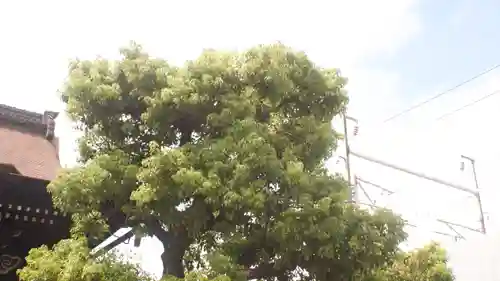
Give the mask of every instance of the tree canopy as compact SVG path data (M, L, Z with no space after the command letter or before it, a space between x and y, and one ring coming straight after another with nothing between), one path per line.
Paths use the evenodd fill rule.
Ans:
M383 268L378 269L375 273L376 280L385 281L453 281L454 277L451 270L447 264L447 253L435 243L430 243L430 244L422 248L414 250L410 252L400 252L393 263Z
M342 281L369 280L381 268L387 269L384 273L392 276L393 262L401 255L397 247L405 238L404 221L387 210L368 212L348 202L349 189L345 181L327 171L325 162L335 150L339 136L331 126L332 119L346 108L348 101L344 88L346 81L337 69L323 69L315 65L306 55L279 44L260 46L241 52L204 51L198 59L177 66L149 55L137 43L121 49L121 60L98 59L90 61L77 60L72 63L62 93L69 115L84 135L79 142L81 166L63 171L48 187L56 207L73 215L73 238L62 242L52 250L45 248L33 250L21 274L26 281L43 280L127 280L137 271L125 265L113 267L116 261L104 263L110 275L99 275L99 279L86 278L101 262L94 261L85 247L83 233L92 241L124 226L132 227L137 234L156 236L166 249L162 255L164 277L191 280L288 280L292 280ZM41 271L43 259L54 261L58 266ZM73 256L74 265L56 261L65 255ZM124 267L122 279L113 279L115 268ZM72 279L56 274L57 270L78 276Z

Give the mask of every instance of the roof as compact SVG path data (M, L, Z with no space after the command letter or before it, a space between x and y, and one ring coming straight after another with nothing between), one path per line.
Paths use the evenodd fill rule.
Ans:
M59 113L47 111L42 114L0 104L0 164L12 165L23 176L39 179L47 180L51 180L55 178L57 172L60 168L60 164L58 154L58 139L54 136L55 124L54 120Z

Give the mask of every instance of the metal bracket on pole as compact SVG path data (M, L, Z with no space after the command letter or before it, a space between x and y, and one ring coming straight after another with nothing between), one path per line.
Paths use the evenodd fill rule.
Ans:
M456 240L461 239L465 239L463 236L454 230L454 232L458 234L459 235L455 235L443 232L437 231L432 230L431 232L437 234L454 238ZM360 202L357 204L366 206L373 210L376 209L383 209L383 207L377 206L373 204L363 203ZM420 227L416 225L408 222L409 221L405 221L405 225L408 226L416 228ZM445 222L441 220L440 220L436 220L439 222ZM457 224L450 223L450 224L455 225Z
M373 163L377 164L400 171L411 175L431 181L457 190L473 195L477 200L479 205L480 213L481 233L485 234L486 232L484 216L480 193L478 189L472 190L466 187L456 184L442 180L438 178L421 173L413 171L375 158L364 155L358 152L350 151L350 154L357 157ZM475 180L477 185L477 179L475 171L474 161L472 159Z
M461 239L465 240L465 237L461 234L454 228L452 223L442 220L437 220L443 223L451 230Z
M452 234L436 231L431 231L434 233L447 236L454 237L456 241L460 239L465 240L465 237L454 228L456 227L479 233L483 233L482 229L476 229L471 227L441 219L436 219L436 221L445 225L457 235L450 235ZM361 188L364 192L370 203L366 203L358 202L359 205L363 205L368 207L373 210L376 209L381 209L385 207L377 206L375 203L367 193L361 186L361 182L367 183L384 191L389 192L393 192L375 183L360 179L359 177L354 177L357 183ZM404 224L413 227L418 228L418 226L407 222Z
M365 183L376 188L381 190L385 192L389 195L395 194L394 193L394 191L387 189L379 185L372 182L359 177L356 177L356 180L361 183Z
M437 231L430 231L433 233L438 234L440 235L454 238L455 241L456 239L456 241L463 238L460 237L464 237L460 235L460 236L455 235L443 232ZM410 223L406 223L406 225L411 227L418 228L418 226Z
M440 219L437 219L437 221L446 225L449 227L457 227L469 230L470 231L481 233L483 233L482 230L478 229L463 225L456 223L451 222Z
M370 203L370 204L375 205L375 201L371 199L370 195L368 193L364 188L359 178L355 177L355 187L361 189L361 190Z

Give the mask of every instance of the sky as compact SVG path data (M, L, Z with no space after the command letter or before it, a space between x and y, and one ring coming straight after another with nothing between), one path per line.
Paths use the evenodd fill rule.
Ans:
M65 111L56 95L66 76L68 60L75 58L91 59L99 56L116 59L119 48L132 39L140 43L152 54L179 63L196 57L203 48L242 49L258 44L280 41L306 53L320 66L340 68L349 81L348 89L350 97L349 115L359 120L359 135L351 139L352 150L475 189L469 164L460 172L460 154L475 158L487 220L488 233L498 233L500 211L495 200L500 195L496 188L500 183L496 173L500 137L493 126L500 113L496 109L500 95L494 95L484 101L440 119L440 117L488 94L500 89L500 69L495 70L428 104L388 122L384 120L416 103L423 101L495 65L500 62L500 35L495 29L500 23L497 12L500 8L500 2L493 0L437 0L366 0L252 1L196 0L174 1L158 0L130 1L17 0L0 2L0 43L2 88L0 103L40 112L47 110ZM369 194L381 205L390 207L423 226L416 230L411 230L413 245L441 237L430 234L429 230L452 231L434 221L436 217L478 228L478 210L473 198L460 192L353 158L352 165L354 175L396 191L392 196L383 196L375 189L365 186ZM57 133L61 140L61 161L66 165L74 165L76 133L63 113L57 120ZM162 249L154 240L147 240L137 252L146 269L157 274L162 271L158 259ZM472 241L479 238L471 231L461 231ZM332 169L342 168L331 162ZM447 247L459 247L454 242Z

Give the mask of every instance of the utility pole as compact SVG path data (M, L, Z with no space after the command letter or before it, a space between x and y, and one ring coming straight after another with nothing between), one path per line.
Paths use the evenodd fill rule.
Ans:
M486 234L486 228L484 214L482 203L481 199L479 186L477 176L475 164L475 160L469 157L462 155L461 154L461 158L467 160L471 163L476 190L477 191L476 196L475 196L479 206L480 215L480 219L481 229L483 234ZM463 172L464 168L463 163L461 169Z
M350 156L350 149L348 139L348 134L347 121L346 110L344 109L342 116L343 120L344 134L345 157L345 162L347 174L347 179L350 191L349 194L349 201L352 201L354 196L353 197L354 190L351 178Z
M347 114L345 108L342 114L342 115L344 131L344 135L345 157L345 162L347 175L347 179L350 190L349 197L349 201L357 201L356 198L356 186L353 182L351 171L351 166L350 157L351 151L350 151L348 126L347 125L347 120L353 121L357 124L358 121L354 118L347 116ZM356 135L357 131L356 127L354 134Z

